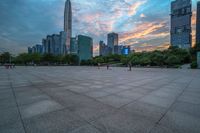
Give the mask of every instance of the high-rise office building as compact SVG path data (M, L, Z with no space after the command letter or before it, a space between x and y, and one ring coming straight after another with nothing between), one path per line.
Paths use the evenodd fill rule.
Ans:
M118 34L113 32L114 33L109 33L107 36L107 43L108 47L112 49L111 53L109 54L115 54L114 46L118 46Z
M72 54L76 54L74 55L78 54L78 38L76 37L72 37L74 38L71 38L70 49L70 53Z
M192 9L192 5L191 0L174 0L176 1L172 1L171 6L171 44L172 46L176 46L180 48L190 48L192 43L192 39L191 32L192 31L191 24Z
M78 54L80 62L83 60L87 60L92 59L93 55L93 39L91 37L80 35L78 35Z
M30 47L28 47L28 54L32 54L32 48Z
M99 44L99 55L101 56L105 56L106 50L105 52L106 46L106 44L102 41L100 41Z
M66 54L68 54L70 49L70 45L72 33L72 13L71 2L70 0L66 0L65 4L64 17L64 30L66 33L66 37L67 35L66 40Z
M39 44L34 45L31 49L31 47L28 47L28 53L30 54L39 53L37 54L42 54L43 52L43 46Z
M197 4L197 13L196 26L196 42L197 48L200 48L200 1L198 1Z
M66 32L62 31L63 32L59 32L61 33L59 34L48 35L46 39L43 39L42 44L43 42L43 53L46 54L61 55L65 55L66 47Z

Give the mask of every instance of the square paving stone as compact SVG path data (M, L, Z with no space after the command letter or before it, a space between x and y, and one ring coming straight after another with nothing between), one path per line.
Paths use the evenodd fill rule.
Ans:
M0 126L0 133L25 133L23 126L21 122L22 121L18 121L18 122L6 125L2 126Z
M182 112L193 116L196 117L200 118L200 105L198 104L194 104L183 102L177 102L172 106L171 111L173 111Z
M139 100L140 101L145 103L152 104L156 106L167 108L169 108L171 106L175 99L165 98L152 95L148 95Z
M168 112L164 118L160 121L161 126L164 126L170 129L175 132L180 133L199 133L200 131L200 119L196 117L189 115L188 114L175 111L171 112L172 111Z
M74 130L75 131L69 132L72 133L103 133L101 132L93 126L89 125L85 125L87 126L84 126Z
M0 91L0 100L8 98L13 98L14 96L12 90L6 90L4 91Z
M200 104L200 98L198 97L190 96L186 95L188 96L185 95L183 95L179 97L178 100L178 101L185 102L193 104Z
M157 125L157 126L153 128L150 132L151 133L178 133L174 131L169 128L163 126Z
M97 101L88 101L87 104L78 105L78 106L72 108L68 108L68 109L82 118L88 121L92 121L96 120L100 118L108 115L111 114L116 111L116 109L108 105L103 104Z
M128 90L124 91L114 94L121 97L123 97L134 100L141 98L143 96L145 96L143 94L135 92L131 90Z
M24 97L17 97L17 101L19 106L30 104L31 104L45 100L50 100L51 98L47 95L43 94L41 95L40 93L39 95L35 95Z
M0 110L3 109L16 107L17 105L16 106L16 102L14 98L15 97L9 97L11 98L1 99L0 102Z
M20 121L20 116L18 111L17 108L6 108L4 109L0 109L0 126L4 126L10 124L17 123L15 122Z
M78 117L76 116L72 113L66 110L61 110L63 111L58 111L41 115L40 116L32 117L34 118L24 120L26 131L29 133L68 133L74 130L80 128L78 127L82 127L87 124L86 122L82 120Z
M110 95L110 93L100 90L96 91L91 91L84 94L93 98L97 98L106 96Z
M158 106L157 106L150 104L136 101L136 102L129 104L126 106L121 109L123 109L133 114L137 115L144 116L149 119L155 122L156 122L163 116L166 111L166 108L165 108Z
M23 119L24 118L29 118L39 115L50 112L62 109L64 107L62 106L58 103L54 101L50 100L43 100L30 104L22 106L20 106L20 111Z
M126 98L115 95L111 95L109 96L103 97L96 99L105 104L106 104L110 105L114 107L118 108L127 104L133 101L133 100Z
M92 122L92 126L93 124L97 129L103 133L109 132L110 133L147 133L154 127L154 123L150 121L143 116L141 116L133 115L127 112L118 112L114 114L99 119L99 120Z

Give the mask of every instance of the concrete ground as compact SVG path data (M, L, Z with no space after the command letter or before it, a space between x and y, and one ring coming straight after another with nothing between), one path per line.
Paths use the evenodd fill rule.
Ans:
M131 73L125 68L112 68L112 71L105 68L98 69L94 67L18 67L10 71L0 66L0 133L200 133L200 70L166 69L156 69L134 68Z

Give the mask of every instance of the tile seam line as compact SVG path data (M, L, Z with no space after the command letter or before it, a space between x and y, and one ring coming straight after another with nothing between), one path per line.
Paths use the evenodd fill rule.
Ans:
M187 85L186 87L185 85L185 88L183 90L177 97L174 101L169 107L166 111L156 123L154 127L148 132L151 133L151 132L156 126L160 124L160 122L166 115L170 110L175 103L177 102L178 98L182 95L192 82L194 80L192 79L196 79L193 77Z
M21 111L20 113L19 105L17 101L16 95L12 84L11 77L9 72L7 72L8 78L8 79L10 82L10 86L12 90L13 95L15 100L15 105L16 103L18 113L20 118L20 120L22 124L24 132L27 133L24 123L23 119L22 118ZM12 69L12 71L13 71L13 70Z
M78 114L76 114L79 118L86 122L87 124L91 125L93 127L99 131L102 132L100 129L96 128L97 127L91 124L91 122L78 115ZM41 90L42 89L34 85L29 79L28 80L32 85L39 89L39 90L42 91L42 93L47 94L53 100L55 99L51 95L48 94L42 90ZM58 111L66 110L66 109L71 112L67 107L59 110L53 111L48 113L48 114L53 113ZM24 130L25 130L24 122L23 122ZM41 78L40 79L45 81L47 81ZM35 75L31 74L36 77ZM21 75L23 78L24 76ZM75 113L72 112L74 115ZM15 73L18 73L18 72L15 72ZM27 133L26 131L25 133ZM21 118L22 119L22 117ZM71 132L73 132L71 131ZM80 95L80 94L79 94ZM57 102L57 101L56 101ZM59 103L60 104L60 103ZM38 115L39 116L39 115ZM23 120L22 121L23 121Z

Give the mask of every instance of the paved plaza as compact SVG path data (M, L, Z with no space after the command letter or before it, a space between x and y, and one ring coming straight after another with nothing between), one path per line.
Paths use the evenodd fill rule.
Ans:
M200 133L200 70L166 69L158 69L134 68L132 72L127 71L127 68L112 68L112 70L106 70L106 68L97 69L96 67L20 67L10 70L0 67L0 133Z

